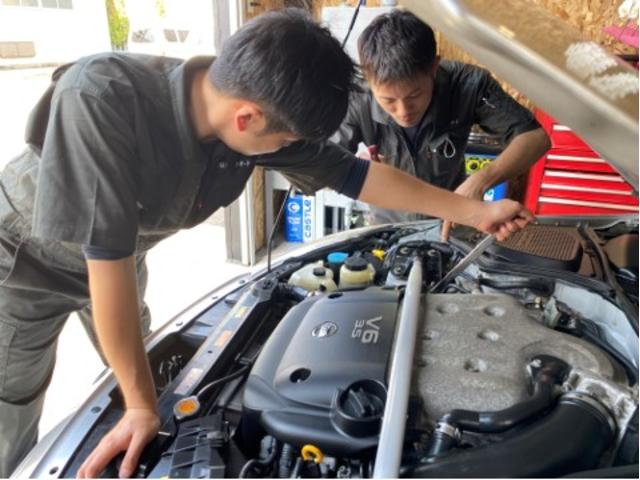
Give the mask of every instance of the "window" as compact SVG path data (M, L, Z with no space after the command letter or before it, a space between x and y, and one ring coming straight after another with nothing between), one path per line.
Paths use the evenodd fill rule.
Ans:
M177 43L184 43L189 35L189 30L163 29L163 33L165 38L168 42Z
M73 9L72 0L40 0L42 7L47 8L69 9Z
M151 43L154 41L154 37L153 33L151 29L141 29L132 31L131 38L132 42L139 43Z
M163 31L165 39L170 42L177 42L177 38L176 31L171 29L164 29Z
M66 9L73 9L73 0L0 0L0 5L5 6L39 7L47 8Z

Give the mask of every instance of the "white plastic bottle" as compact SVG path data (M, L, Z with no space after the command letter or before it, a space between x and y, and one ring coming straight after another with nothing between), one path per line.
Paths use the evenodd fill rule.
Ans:
M364 287L372 284L375 276L375 270L372 264L368 262L365 258L358 256L352 256L345 261L340 270L340 277L339 284L340 288L359 287Z
M316 291L320 290L329 291L333 291L338 288L333 279L333 273L330 269L325 267L321 259L317 262L308 264L293 273L289 279L288 284L301 287L309 291Z

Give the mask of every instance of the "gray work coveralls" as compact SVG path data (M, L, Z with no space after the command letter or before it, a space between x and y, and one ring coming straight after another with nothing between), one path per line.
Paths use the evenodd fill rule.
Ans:
M0 477L8 476L37 439L37 426L54 363L57 338L70 312L80 312L85 325L91 326L87 268L81 245L136 255L141 299L146 281L145 252L163 238L204 221L219 207L228 205L240 194L256 165L279 170L304 192L311 192L327 186L341 192L353 166L360 161L340 146L299 142L273 154L247 158L227 148L219 139L200 144L191 125L188 109L190 81L195 70L209 66L214 59L201 57L187 61L130 54L102 54L82 59L53 73L55 80L32 112L26 134L28 149L9 163L0 175ZM142 306L143 334L148 332L149 319Z
M454 191L465 179L464 153L472 126L477 123L485 132L501 136L504 144L520 134L540 127L530 111L520 105L504 91L485 69L459 62L442 60L437 70L432 101L417 128L415 143L409 141L403 129L382 109L368 89L352 95L348 112L338 132L332 137L333 141L355 153L361 141L367 146L376 145L379 152L389 164L434 185ZM373 221L378 224L408 221L429 218L422 215L388 210L372 207Z

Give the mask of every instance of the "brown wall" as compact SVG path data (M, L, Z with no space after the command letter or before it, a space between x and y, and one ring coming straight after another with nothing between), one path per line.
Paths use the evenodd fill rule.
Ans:
M637 54L637 50L626 46L601 30L605 27L614 24L619 24L620 20L617 14L617 9L622 0L530 0L532 4L536 4L541 6L551 13L577 29L587 38L607 47L612 50L619 53L633 53ZM444 58L462 61L475 64L479 63L471 56L440 34L437 34L440 55ZM519 101L529 108L533 106L530 101L505 82L501 81L502 86Z

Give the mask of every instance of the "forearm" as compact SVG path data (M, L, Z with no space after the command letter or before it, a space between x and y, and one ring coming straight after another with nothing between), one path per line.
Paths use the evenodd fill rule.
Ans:
M384 164L372 162L363 187L359 196L359 200L387 209L418 213L436 217L471 226L475 225L473 212L483 205L481 201L464 197L434 186L420 180L399 170Z
M514 178L523 173L527 172L532 165L550 148L550 142L548 137L542 128L526 132L516 136L498 157L492 162L474 174L480 177L484 191L504 181Z
M119 260L88 260L89 280L95 328L103 352L120 386L127 408L155 409L157 404L153 381L144 347L140 325L135 261L132 256Z

